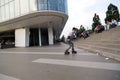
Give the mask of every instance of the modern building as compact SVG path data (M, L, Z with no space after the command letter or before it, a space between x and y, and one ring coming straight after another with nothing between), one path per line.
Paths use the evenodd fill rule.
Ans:
M58 39L60 35L62 30L63 30L64 26L65 25L68 18L67 9L67 0L0 0L0 38L6 41L7 42L12 41L14 42L16 47L21 47L36 46L53 45L57 39Z

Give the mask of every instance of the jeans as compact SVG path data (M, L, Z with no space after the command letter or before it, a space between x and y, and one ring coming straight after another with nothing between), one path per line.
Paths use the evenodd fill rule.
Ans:
M68 50L72 48L72 51L74 51L74 42L73 41L69 41L69 48L65 51L70 51Z

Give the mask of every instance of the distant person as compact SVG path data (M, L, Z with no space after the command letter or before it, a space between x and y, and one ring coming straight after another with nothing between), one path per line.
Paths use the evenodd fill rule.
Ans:
M80 38L83 37L84 33L83 32L85 31L85 27L84 29L83 25L80 26L80 31L79 36Z
M87 32L83 25L81 25L80 28L79 36L80 38L83 37L84 39L88 37L89 35L88 30Z
M74 49L74 42L73 41L75 37L76 28L74 27L73 26L72 32L69 33L67 37L67 43L69 44L69 48L67 50L66 48L65 55L66 55L70 54L69 49L73 48L72 49L72 54L76 54L77 53Z
M117 25L117 21L114 19L111 20L110 28L115 28Z
M108 21L104 22L106 23L105 30L109 30L110 28L110 24L112 24Z
M99 23L98 23L95 28L94 31L96 33L100 33L105 30L103 25L102 25Z
M89 32L87 31L85 31L81 33L80 36L81 37L85 38L84 39L88 37L89 37Z
M99 23L95 28L94 31L95 33L99 33L100 31L100 29L101 27Z

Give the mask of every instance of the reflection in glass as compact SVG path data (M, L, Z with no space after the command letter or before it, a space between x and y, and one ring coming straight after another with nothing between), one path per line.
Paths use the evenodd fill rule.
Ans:
M38 0L38 10L49 10L60 11L66 13L67 13L67 0Z

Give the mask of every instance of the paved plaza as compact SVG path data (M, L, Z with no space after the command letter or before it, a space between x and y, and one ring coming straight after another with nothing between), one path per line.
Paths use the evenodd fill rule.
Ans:
M52 46L37 47L21 48L14 48L4 49L0 49L0 80L120 80L120 62L104 57L100 56L96 54L90 53L86 51L80 49L76 49L78 53L79 54L76 54L64 55L64 52L68 45L62 43Z

